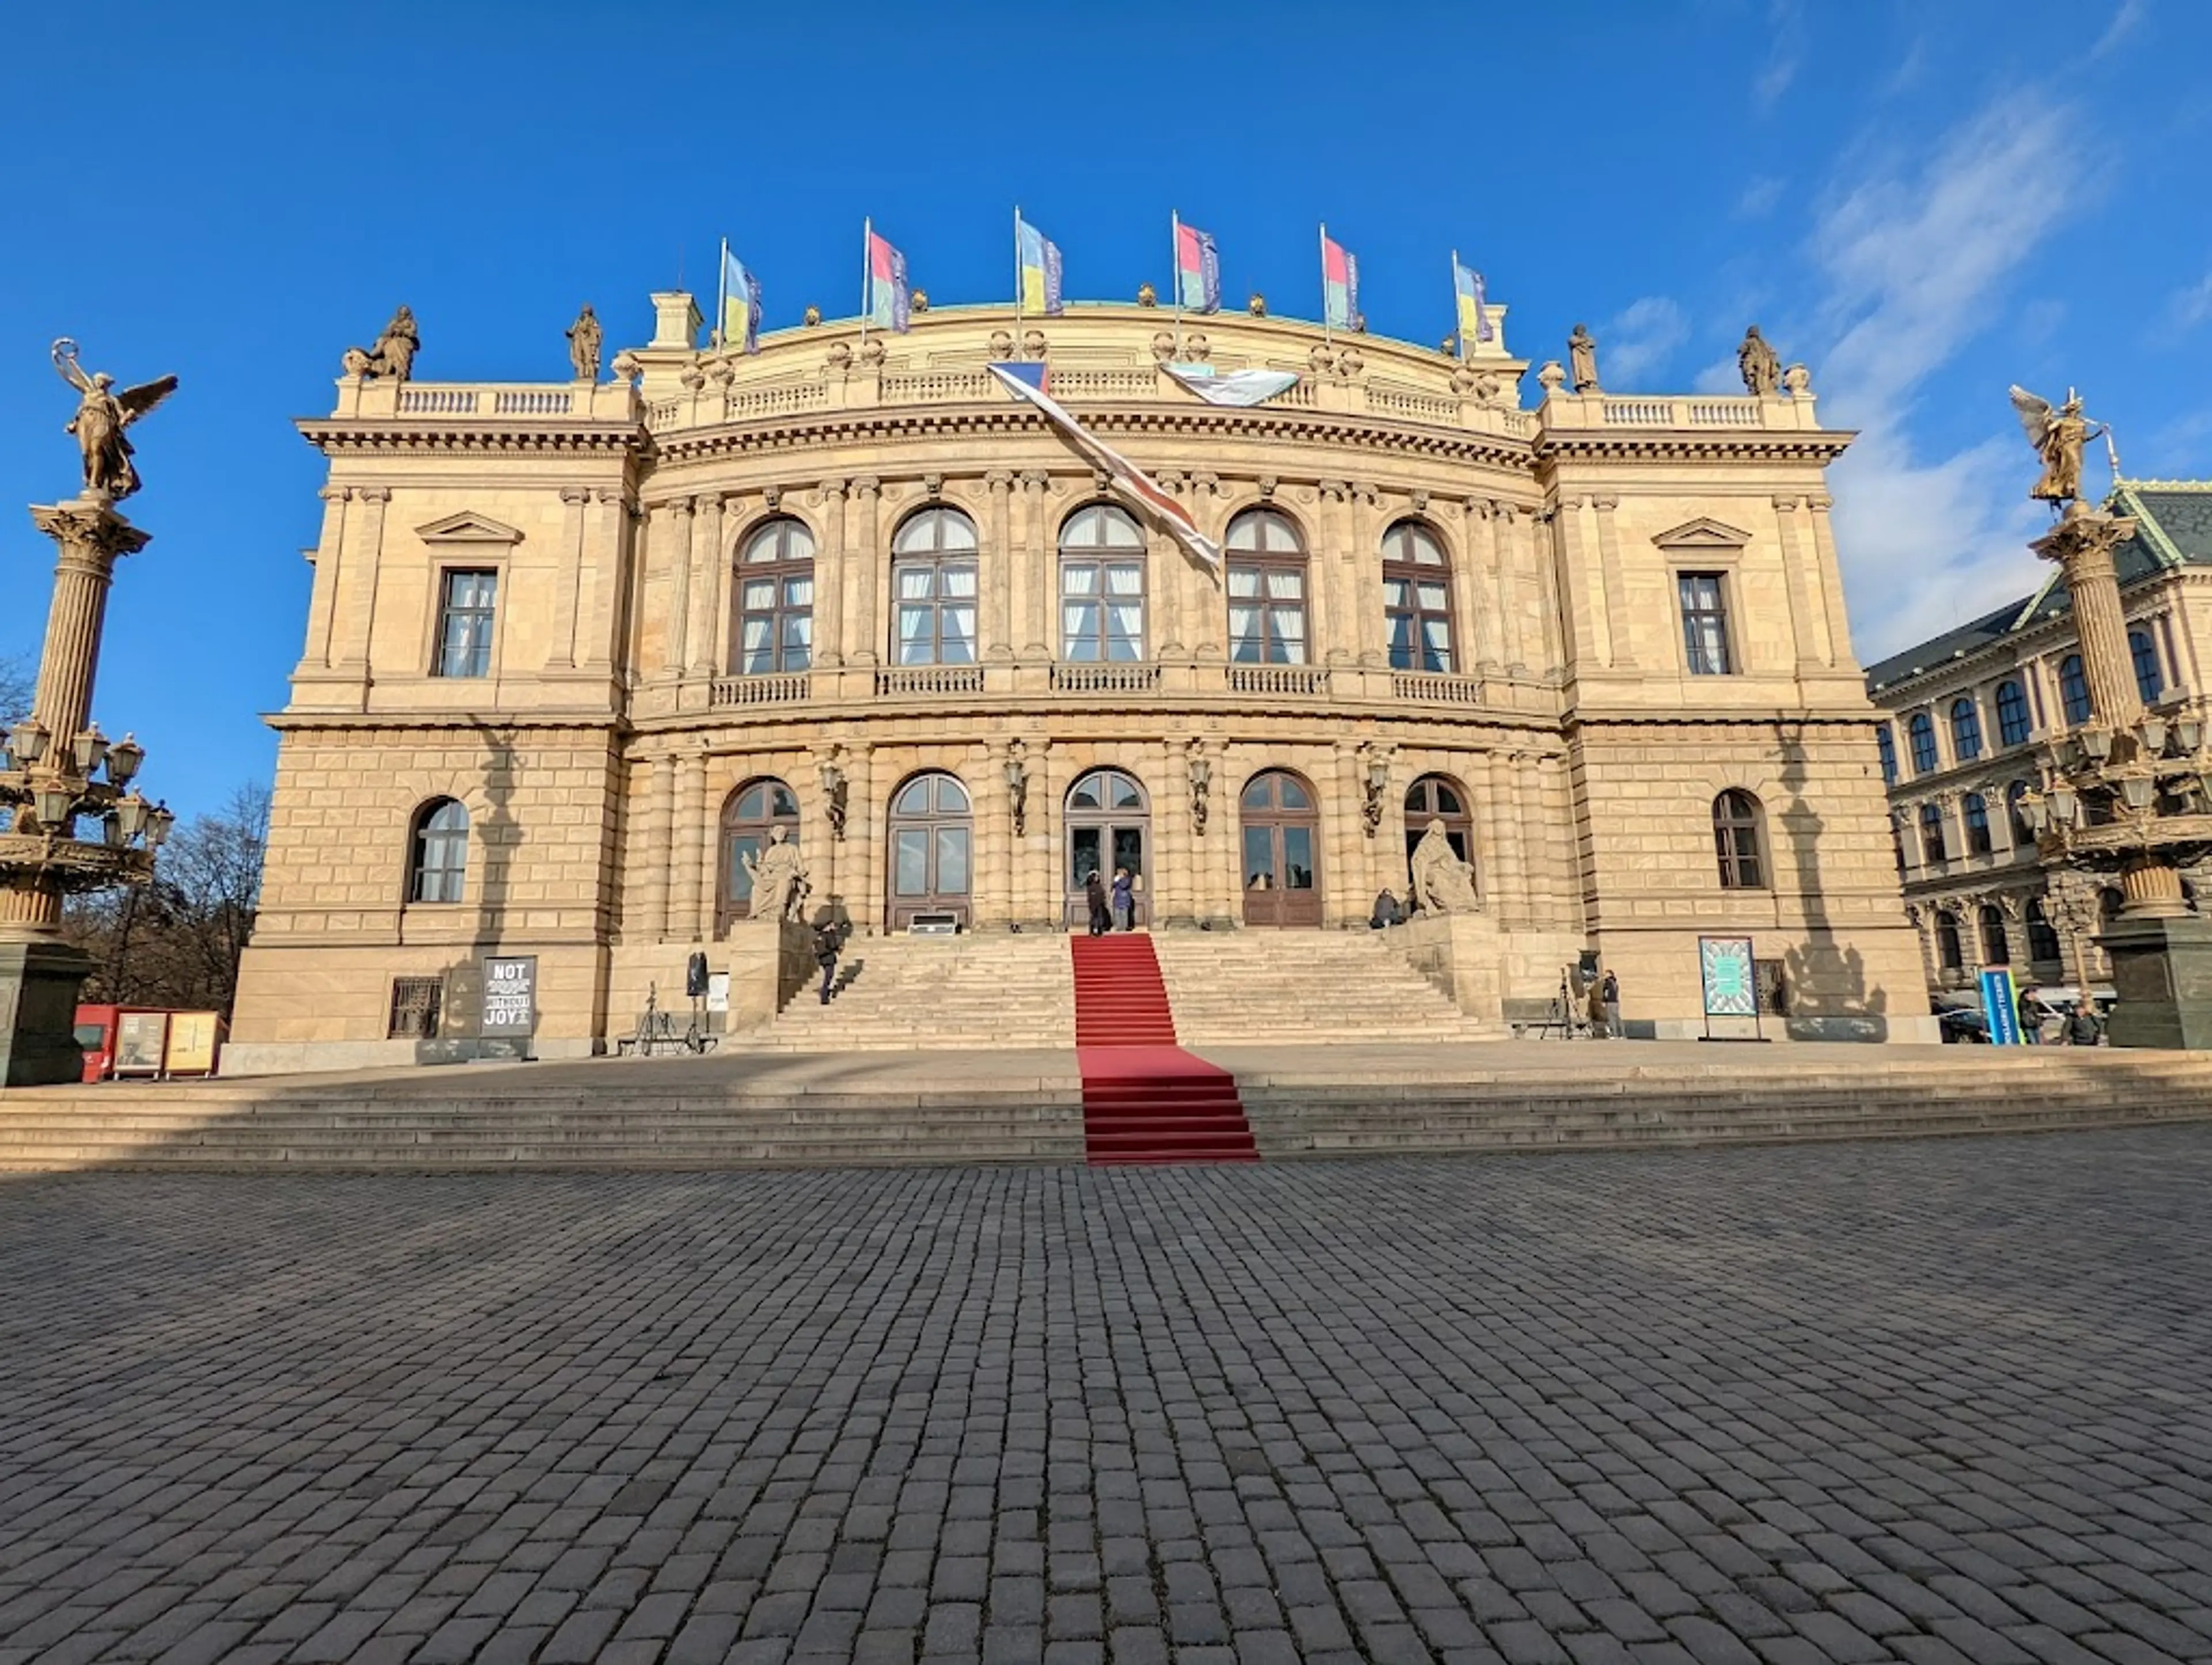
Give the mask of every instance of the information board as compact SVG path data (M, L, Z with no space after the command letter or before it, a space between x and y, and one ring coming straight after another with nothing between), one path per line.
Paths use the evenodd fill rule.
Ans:
M114 1072L118 1076L129 1075L159 1076L163 1066L169 1015L164 1012L131 1012L120 1014L117 1024Z
M163 1073L171 1076L213 1074L216 1066L220 1018L215 1012L185 1012L170 1014Z
M483 963L483 986L480 1032L483 1037L511 1040L526 1039L534 1030L537 961L533 955L506 957L487 957Z
M1997 1045L2016 1045L2024 1043L2019 1021L2017 995L2010 970L2003 966L1982 969L1978 978L1990 1042Z
M1752 938L1701 937L1698 940L1705 1015L1711 1017L1757 1017L1759 1006Z

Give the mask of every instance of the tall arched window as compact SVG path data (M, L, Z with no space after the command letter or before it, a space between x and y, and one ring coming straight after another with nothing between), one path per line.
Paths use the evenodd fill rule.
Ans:
M902 522L894 538L892 569L896 612L895 660L900 665L969 665L976 662L977 538L973 522L957 509L939 506L922 509Z
M1967 762L1978 757L1982 749L1982 734L1978 709L1972 696L1961 696L1954 702L1949 711L1956 762Z
M971 802L963 782L950 774L933 772L913 776L896 791L890 805L887 925L893 932L903 929L918 913L951 913L961 927L969 921L973 831Z
M456 799L444 797L424 805L416 815L410 840L409 901L422 903L458 903L464 901L470 820L466 808Z
M1932 800L1923 803L1918 811L1923 864L1939 865L1945 860L1947 854L1945 843L1942 811L1938 804Z
M1982 907L1978 912L1984 965L2003 967L2010 964L2009 945L2005 922L2001 908L1993 904Z
M1720 883L1724 889L1766 889L1760 844L1760 808L1757 799L1748 793L1732 788L1719 794L1712 804L1712 818Z
M1898 778L1898 762L1893 732L1887 722L1877 726L1876 739L1883 780L1887 785L1893 785Z
M2066 720L2072 726L2088 722L2093 715L2093 708L2081 654L2075 653L2066 656L2062 662L2059 672L2063 708Z
M2062 958L2062 946L2057 933L2049 921L2041 898L2031 898L2027 904L2026 913L2029 956L2032 962L2057 962Z
M1093 504L1078 510L1063 524L1060 537L1060 581L1063 621L1061 657L1066 662L1134 662L1145 659L1146 547L1143 533L1128 513L1111 504Z
M1958 971L1963 968L1963 951L1957 921L1951 914L1945 912L1937 914L1935 931L1938 959L1941 969L1946 971Z
M1962 801L1962 814L1967 853L1971 854L1987 854L1992 851L1992 840L1985 799L1980 793L1968 793Z
M2128 637L2132 663L2141 699L2147 704L2157 704L2164 691L2164 681L2158 651L2152 635L2146 629L2130 629Z
M1418 520L1399 520L1385 533L1382 542L1383 581L1390 665L1393 669L1449 673L1455 666L1448 567L1442 545L1431 530Z
M793 518L781 517L767 521L747 536L740 553L737 587L738 623L733 671L741 676L805 671L811 665L815 543L806 526Z
M744 783L729 797L722 814L720 885L718 898L718 934L732 921L750 916L753 882L746 859L757 863L776 829L782 829L787 841L796 841L799 831L799 808L795 794L782 781L763 776Z
M2027 780L2014 780L2006 787L2006 803L2010 824L2012 842L2015 845L2033 848L2035 843L2035 837L2026 814L2024 801L2030 788Z
M1235 663L1298 665L1308 663L1305 552L1297 528L1286 516L1273 509L1258 508L1243 512L1231 521L1226 538L1226 582L1229 606L1230 657Z
M2027 702L2020 682L2008 680L2001 684L1996 692L1996 708L1999 720L2001 744L2008 747L2025 744L2030 738L2032 725Z
M1936 738L1931 718L1927 712L1916 712L1909 720L1908 728L1913 766L1917 775L1930 773L1937 768L1938 758Z

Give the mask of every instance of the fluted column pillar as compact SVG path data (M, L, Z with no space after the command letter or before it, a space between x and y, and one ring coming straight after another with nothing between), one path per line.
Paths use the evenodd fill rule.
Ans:
M854 502L847 520L853 531L853 555L848 557L845 576L848 587L846 612L850 623L846 635L845 655L848 665L872 667L882 662L876 605L878 590L888 580L889 560L879 542L880 485L876 477L860 477L852 482Z
M1014 546L1010 501L1015 476L1008 470L993 470L984 477L988 496L988 549L982 574L981 626L984 659L991 663L1006 663L1012 659L1013 578L1020 562Z
M702 884L706 826L706 779L708 762L704 750L693 750L680 754L678 772L678 827L674 849L675 882L672 915L673 935L679 940L694 941L702 939Z
M1486 499L1469 499L1463 502L1459 556L1452 566L1452 599L1459 655L1453 669L1465 674L1489 675L1498 671L1501 659L1502 593L1492 520L1493 507Z
M684 662L685 631L693 556L695 507L693 501L685 497L669 503L665 518L670 567L669 605L664 626L660 671L672 679L681 673ZM662 541L656 526L655 544Z
M673 755L664 755L652 759L651 795L647 849L638 853L638 866L645 872L644 929L653 942L666 941L670 933L671 908L671 874L675 822L677 763Z
M554 672L574 669L586 630L589 577L586 553L586 524L591 490L581 487L563 487L559 493L563 509L561 543L562 569L557 582L564 602L565 620L556 618L554 635L544 662L544 669Z
M1310 599L1309 653L1315 662L1334 666L1353 663L1358 653L1358 634L1345 584L1340 551L1350 544L1353 535L1349 502L1352 489L1346 482L1331 479L1320 481L1316 546L1307 580L1316 593Z
M1595 511L1600 562L1603 577L1609 646L1608 664L1615 668L1632 669L1637 666L1625 575L1620 554L1614 515L1620 499L1611 495L1597 495L1589 500Z
M723 589L721 574L727 561L723 541L724 498L715 492L696 498L691 596L690 608L688 671L694 678L710 678L714 674L720 632L717 616Z
M1777 517L1796 665L1801 671L1815 668L1823 664L1822 644L1815 635L1805 560L1800 550L1796 524L1798 499L1791 495L1775 495L1771 501ZM1740 642L1732 649L1741 658L1745 656L1745 647ZM1749 667L1740 664L1735 667L1741 671ZM1740 615L1742 605L1739 598L1737 606Z
M1818 580L1816 592L1821 604L1830 666L1849 663L1852 657L1850 626L1830 516L1832 498L1816 493L1805 500L1810 520Z
M1354 483L1351 504L1351 535L1344 550L1341 578L1344 604L1349 608L1352 638L1357 644L1358 662L1363 668L1379 669L1386 665L1388 657L1382 601L1379 541L1379 493L1373 483Z
M1511 763L1505 755L1492 752L1486 761L1486 782L1482 794L1496 869L1492 883L1486 888L1492 898L1492 910L1501 927L1527 924L1531 918L1528 875Z
M1041 663L1057 658L1045 619L1051 605L1048 597L1052 565L1049 556L1048 476L1042 471L1026 471L1019 477L1024 503L1024 526L1025 548L1018 562L1010 593L1018 596L1017 628L1022 643L1020 657L1026 662Z
M602 671L627 657L628 645L615 639L622 618L631 507L620 489L602 488L593 489L587 520L583 576L579 607L588 633L579 657L579 665Z
M349 488L326 485L319 491L324 504L324 515L315 556L307 641L301 669L327 669L332 662L333 631L337 588L343 570L343 554L348 504L354 495Z
M846 649L844 598L851 576L846 526L848 487L842 479L822 481L819 489L823 506L823 534L815 565L811 665L834 670L842 665Z
M355 516L347 516L347 551L341 572L345 592L337 608L340 639L337 669L351 677L368 678L373 641L383 530L391 493L386 487L362 487L355 489L355 500L362 506L358 538L355 538Z

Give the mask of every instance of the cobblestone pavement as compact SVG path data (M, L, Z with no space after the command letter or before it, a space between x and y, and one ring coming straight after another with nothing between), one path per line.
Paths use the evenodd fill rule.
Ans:
M0 1181L0 1665L30 1660L859 1660L1611 1662L2133 1662L2212 1658L2212 1127L2035 1139L1110 1172L1045 1169L655 1176L301 1178L97 1175Z

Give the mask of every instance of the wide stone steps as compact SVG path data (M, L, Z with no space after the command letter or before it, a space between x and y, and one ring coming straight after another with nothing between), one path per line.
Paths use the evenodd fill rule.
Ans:
M1161 933L1154 939L1180 1037L1185 1044L1221 1044L1273 1040L1408 1042L1504 1039L1502 1027L1470 1017L1376 936L1364 933L1279 932Z
M1067 1047L1075 1031L1074 995L1066 938L1055 936L933 939L895 937L855 939L840 966L840 987L830 1005L822 1006L812 985L802 990L773 1025L731 1037L726 1045L764 1052Z

